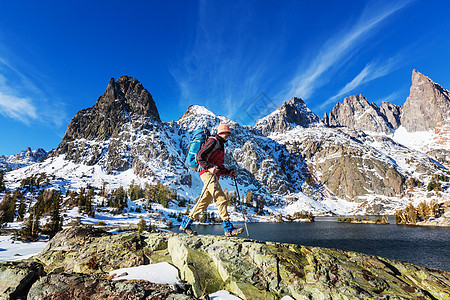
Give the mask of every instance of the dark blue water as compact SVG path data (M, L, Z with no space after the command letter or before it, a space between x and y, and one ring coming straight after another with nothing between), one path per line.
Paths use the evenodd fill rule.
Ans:
M257 240L287 243L309 246L325 247L359 252L413 263L428 267L450 271L450 228L444 227L431 227L396 225L395 224L383 225L337 223L335 218L316 218L316 222L310 223L247 223L250 238ZM222 225L192 226L200 234L223 235ZM244 224L234 224L238 227L244 227ZM245 231L240 237L246 237Z

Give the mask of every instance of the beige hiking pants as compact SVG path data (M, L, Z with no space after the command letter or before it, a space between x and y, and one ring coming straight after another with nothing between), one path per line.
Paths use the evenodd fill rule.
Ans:
M201 199L199 199L195 210L190 213L189 218L193 220L198 220L202 212L207 209L214 195L214 200L219 211L219 214L222 220L225 221L229 220L227 209L227 199L218 181L218 177L209 172L204 172L200 177L204 184L202 192L203 195ZM209 182L209 186L206 186L208 183Z

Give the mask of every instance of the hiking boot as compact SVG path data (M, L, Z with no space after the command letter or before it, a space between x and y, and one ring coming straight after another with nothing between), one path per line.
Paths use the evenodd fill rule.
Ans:
M235 236L240 234L245 230L242 228L235 228L232 223L228 220L227 221L223 221L223 228L226 236L230 237L231 236Z
M184 232L189 235L197 235L197 232L192 229L191 226L191 224L194 222L189 217L185 217L185 218L179 228L180 231L183 232Z

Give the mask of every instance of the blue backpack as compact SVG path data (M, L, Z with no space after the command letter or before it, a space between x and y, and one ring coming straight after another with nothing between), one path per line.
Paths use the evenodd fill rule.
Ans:
M204 143L208 138L210 135L210 131L206 128L200 128L193 133L193 137L189 146L188 152L186 156L185 165L187 167L192 170L197 171L199 170L199 165L196 158L199 151Z

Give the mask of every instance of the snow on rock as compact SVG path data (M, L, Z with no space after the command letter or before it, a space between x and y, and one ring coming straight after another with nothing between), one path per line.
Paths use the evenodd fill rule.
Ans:
M172 265L166 262L156 264L144 265L130 268L126 268L114 270L109 272L110 277L114 274L117 274L112 280L145 280L153 283L160 284L168 284L173 285L181 282L178 276L178 269Z
M24 167L37 162L40 160L44 159L48 156L50 152L46 152L44 149L40 148L33 150L29 147L27 149L15 155L4 156L4 155L0 156L0 171L14 170L20 168Z
M166 262L147 265L142 265L137 267L117 269L109 272L109 276L116 275L112 280L143 280L158 284L164 284L173 285L181 283L181 282L178 276L178 269L172 265ZM222 290L216 292L209 295L211 300L239 300L242 299L227 292L229 291Z
M238 297L231 294L227 291L222 290L217 292L216 292L209 295L210 299L213 300L238 300L242 299ZM287 300L288 298L284 299Z
M20 260L28 258L38 253L44 249L49 242L45 240L42 240L35 242L24 243L20 241L12 241L10 236L0 236L0 261L9 261Z

